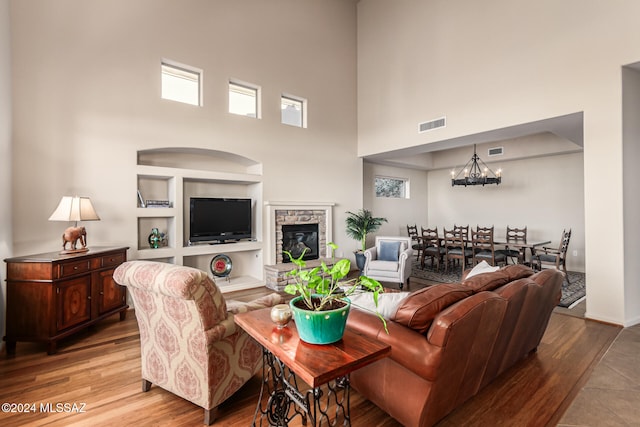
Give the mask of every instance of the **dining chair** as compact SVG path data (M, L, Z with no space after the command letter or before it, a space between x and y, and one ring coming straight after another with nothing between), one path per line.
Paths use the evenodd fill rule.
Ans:
M423 247L423 250L420 263L422 269L425 269L425 258L428 257L431 259L431 265L433 268L437 260L437 269L439 270L442 262L446 253L446 248L442 245L442 241L439 236L437 227L430 229L421 227L421 239Z
M466 226L458 225L454 224L453 229L453 231L457 231L461 232L463 240L464 239L468 244L470 237L470 228L468 224Z
M521 228L512 228L507 225L506 232L506 244L504 248L497 251L504 254L508 259L517 259L517 263L524 264L526 257L526 248L519 248L509 247L509 243L523 244L527 244L527 227Z
M467 260L471 259L473 255L472 249L468 247L468 243L463 230L459 229L454 229L450 230L444 229L444 238L445 256L446 262L445 267L445 271L448 271L449 263L453 264L457 261L461 262L462 273L464 271L467 265Z
M475 265L483 260L493 266L496 266L500 264L506 264L506 255L495 250L493 227L483 230L479 227L474 231L472 233L472 251L473 255L472 264Z
M535 269L542 270L543 265L551 265L560 270L561 266L568 284L569 282L566 266L566 255L567 253L571 235L571 228L567 231L563 229L561 240L558 248L542 247L541 250L536 250L535 254L532 258L532 263Z
M418 229L416 223L412 226L407 224L407 231L408 235L411 239L412 242L411 247L417 252L416 261L421 260L421 253L423 249L423 244L421 239L418 233Z
M489 232L493 233L494 229L494 225L490 226L482 227L478 225L476 225L476 229L474 230L487 233ZM471 229L471 237L468 242L471 242L471 246L473 246L472 242L474 233L473 229ZM480 250L476 248L477 249L473 249L474 253Z

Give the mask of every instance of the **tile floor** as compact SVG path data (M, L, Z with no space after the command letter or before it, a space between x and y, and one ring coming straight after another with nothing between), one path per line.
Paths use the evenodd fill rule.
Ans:
M638 363L640 354L640 324L635 326L623 329L596 367L583 388L563 416L558 426L563 427L579 426L583 427L630 426L640 426L640 363Z

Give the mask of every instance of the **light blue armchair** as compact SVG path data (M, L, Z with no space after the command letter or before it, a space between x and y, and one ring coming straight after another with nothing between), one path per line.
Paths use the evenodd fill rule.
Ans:
M398 283L401 290L405 284L408 284L411 271L411 258L413 251L410 237L384 237L378 236L375 240L375 246L365 251L365 264L363 272L364 275L382 282L389 282Z

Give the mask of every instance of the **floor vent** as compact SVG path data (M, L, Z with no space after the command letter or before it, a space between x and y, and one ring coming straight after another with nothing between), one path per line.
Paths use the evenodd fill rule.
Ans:
M504 147L495 147L493 148L489 148L488 151L488 155L489 157L494 156L500 156L504 154Z
M419 124L419 133L421 133L446 126L446 117L442 117L437 119L426 122L424 122Z

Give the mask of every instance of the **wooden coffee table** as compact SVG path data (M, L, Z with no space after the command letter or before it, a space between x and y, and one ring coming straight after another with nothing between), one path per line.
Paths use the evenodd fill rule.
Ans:
M304 425L309 418L312 426L318 425L324 420L330 425L335 425L337 418L330 420L328 410L337 415L342 412L345 425L350 425L349 394L350 390L349 373L382 358L387 357L391 350L390 346L359 334L347 326L342 340L332 344L322 345L309 344L300 340L293 320L285 327L280 329L270 320L270 308L235 315L235 322L241 327L263 347L263 378L261 391L252 426L256 426L256 419L260 416L259 426L265 418L269 425L286 426L296 416L301 416ZM298 385L298 380L304 381L310 388L302 392ZM269 396L267 402L263 405L263 397Z

